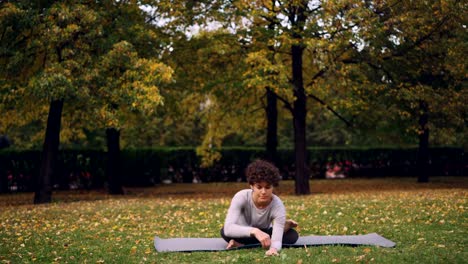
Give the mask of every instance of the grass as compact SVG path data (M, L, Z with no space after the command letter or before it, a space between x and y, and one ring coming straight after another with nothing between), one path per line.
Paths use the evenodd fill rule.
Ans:
M302 235L329 235L362 234L375 232L397 243L395 248L331 246L283 249L279 257L265 258L263 249L251 249L232 251L184 253L157 253L153 247L153 239L155 235L165 238L174 237L218 237L231 197L236 191L246 187L246 183L181 184L140 189L127 189L127 195L120 197L109 196L102 192L54 192L54 202L46 205L32 205L32 193L0 195L0 263L207 263L447 263L466 263L468 256L466 246L468 241L467 188L467 177L432 178L432 183L416 184L414 178L380 179L311 180L312 196L293 196L294 182L282 182L277 192L284 201L289 216L300 223L298 230Z

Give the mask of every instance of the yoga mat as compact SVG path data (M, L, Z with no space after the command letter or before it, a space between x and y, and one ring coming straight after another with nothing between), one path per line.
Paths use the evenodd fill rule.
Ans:
M299 237L298 241L294 244L283 244L283 247L298 247L309 246L332 245L350 245L354 246L361 245L370 245L384 247L395 247L395 243L375 233L363 235L322 236L309 236ZM162 239L156 236L154 239L154 246L158 252L180 252L203 251L217 251L226 250L227 242L220 238L174 238ZM236 248L237 249L259 247L261 244L254 244Z

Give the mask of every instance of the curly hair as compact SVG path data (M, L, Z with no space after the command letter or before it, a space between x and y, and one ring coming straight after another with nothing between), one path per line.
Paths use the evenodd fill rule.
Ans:
M279 170L276 166L269 162L264 160L255 160L247 166L246 171L246 178L250 185L264 181L276 187L278 185L280 178L280 174Z

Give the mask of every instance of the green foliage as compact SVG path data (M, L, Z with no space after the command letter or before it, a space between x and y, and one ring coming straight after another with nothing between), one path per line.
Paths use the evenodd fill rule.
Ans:
M155 112L155 108L162 103L162 98L160 95L158 86L162 83L171 81L172 69L161 63L155 60L139 58L138 54L134 49L133 45L124 41L115 44L111 50L103 56L89 84L92 90L90 100L93 101L96 110L95 114L101 118L104 127L112 127L121 128L125 122L125 110L136 111L138 110L146 115L150 115Z
M463 27L463 14L467 7L461 1L405 1L386 6L376 7L376 11L382 12L382 16L375 18L375 27L370 28L373 36L378 36L361 52L368 64L377 74L368 73L369 80L385 85L379 96L374 97L375 102L384 106L381 110L387 124L380 122L373 122L394 131L400 128L400 134L410 140L416 138L420 134L422 129L417 122L423 110L419 108L420 102L428 103L429 127L431 134L431 144L453 144L466 145L463 129L466 110L462 106L466 100L466 93L463 88L465 76L460 73L460 69L467 69L466 60L451 59L455 56L461 58L466 51L465 34Z
M467 8L463 1L168 1L22 1L2 2L0 10L0 121L0 134L8 134L17 147L37 147L42 145L49 100L65 98L61 137L63 146L89 145L103 147L102 127L115 126L122 129L122 146L129 147L196 145L206 165L221 158L217 149L232 144L263 146L265 139L265 87L272 89L285 101L279 101L279 146L287 148L293 145L293 121L287 105L295 101L291 87L291 44L300 44L304 51L303 60L304 87L309 97L307 105L307 141L310 146L397 145L415 145L420 131L417 122L420 112L418 101L425 100L429 106L430 141L433 146L453 145L466 147L466 111L467 91L465 81L467 44L463 18ZM292 5L309 9L303 30L295 31L291 24L294 20ZM351 123L350 128L330 112L330 107ZM138 4L145 4L144 12ZM301 40L293 39L299 33Z
M172 69L161 63L156 58L161 46L153 26L146 23L145 14L139 7L137 3L106 1L98 3L88 2L76 3L72 1L49 3L38 3L39 6L23 4L27 1L21 3L1 5L0 23L5 32L2 36L1 57L0 63L4 66L0 72L0 93L3 104L0 108L3 125L0 129L0 133L10 135L19 147L36 146L42 143L43 130L48 101L64 99L65 103L63 135L62 140L66 143L87 140L86 135L107 126L123 127L129 124L130 114L154 115L156 106L163 104L159 90L162 84L171 81ZM27 135L32 142L24 142L19 131L28 130Z
M249 137L264 126L261 119L262 111L255 111L262 108L258 99L259 93L242 85L244 65L242 58L245 48L234 35L223 29L210 31L203 31L189 39L180 39L174 46L174 50L167 59L171 67L175 69L174 78L176 82L171 85L171 89L165 92L166 97L171 104L166 111L161 125L170 125L170 129L175 129L174 135L185 135L195 129L193 139L187 144L199 146L197 153L203 157L203 165L208 166L220 158L219 152L214 149L222 146L224 138L241 130L245 132L245 138Z

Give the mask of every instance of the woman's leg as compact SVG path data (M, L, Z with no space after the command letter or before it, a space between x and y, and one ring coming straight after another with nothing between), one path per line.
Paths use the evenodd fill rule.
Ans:
M299 235L296 230L295 230L292 228L291 227L288 231L284 232L282 240L282 244L293 244L298 240L299 236ZM269 230L263 231L270 235L271 238L273 229L271 228L267 229Z
M220 233L222 237L225 241L229 243L231 240L235 240L237 242L245 245L254 244L259 244L260 242L254 237L250 237L234 238L226 236L224 232L224 226L220 231ZM269 229L261 229L263 232L268 233L269 233L271 237L271 228ZM269 230L270 232L270 233L268 232Z
M227 237L224 233L224 226L220 231L222 237L225 241L229 243L232 239L239 243L246 245L251 244L256 244L260 243L255 237L251 237L237 238ZM299 236L299 235L296 230L295 230L291 228L283 234L282 244L293 244L298 240ZM264 232L270 235L271 238L272 232L272 228L267 228L269 229L260 229Z
M282 244L293 244L298 240L299 236L298 232L295 230L291 228L283 234L283 237Z

